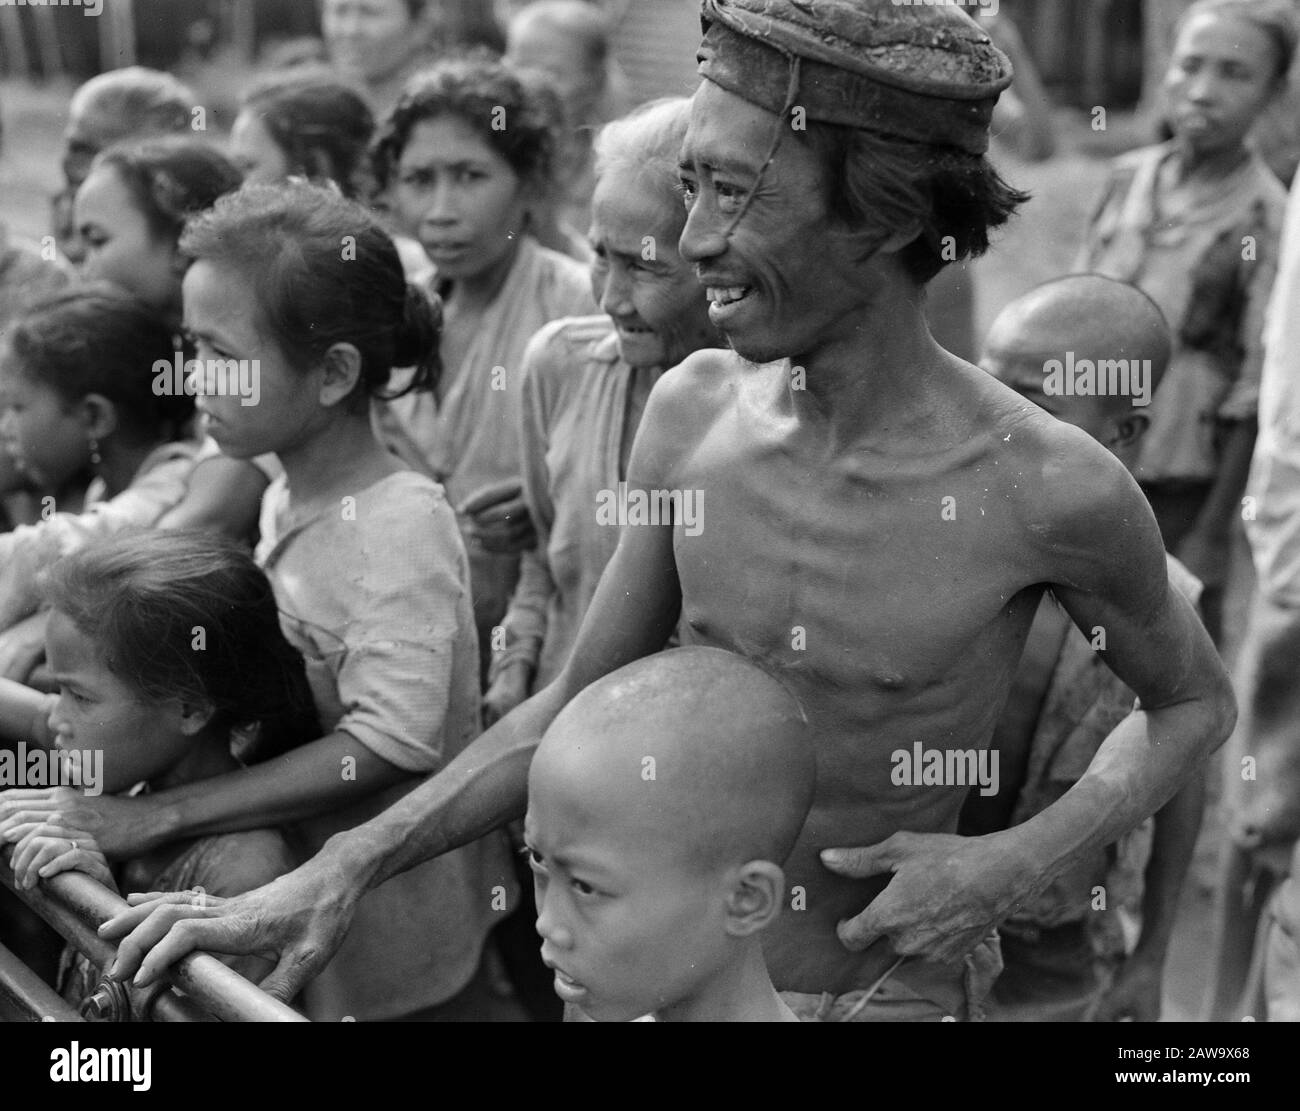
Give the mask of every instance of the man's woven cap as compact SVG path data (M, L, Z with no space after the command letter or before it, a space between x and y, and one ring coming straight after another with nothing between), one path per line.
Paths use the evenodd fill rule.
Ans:
M1012 79L1011 63L973 19L955 4L901 4L888 0L703 0L702 15L705 36L699 55L701 76L775 114L791 107L790 73L794 59L800 59L800 81L793 97L809 119L863 128L902 139L954 146L975 154L986 151L993 105Z

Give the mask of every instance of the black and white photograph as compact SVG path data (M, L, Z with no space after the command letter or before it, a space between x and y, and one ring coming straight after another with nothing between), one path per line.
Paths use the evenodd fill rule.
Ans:
M352 1023L875 1023L885 1058L912 1042L901 1023L983 1024L940 1040L982 1055L1029 1042L1112 1090L1241 1087L1266 1064L1253 1039L1300 1016L1300 205L1300 0L0 0L0 1022L44 1025L15 1082L48 1092L168 1090L150 1069L256 1041L259 1054L333 1053ZM335 1033L263 1033L208 1048L177 1024L331 1023Z

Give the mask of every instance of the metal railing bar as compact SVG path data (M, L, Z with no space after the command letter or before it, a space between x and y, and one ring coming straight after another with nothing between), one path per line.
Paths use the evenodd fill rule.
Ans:
M96 931L103 922L129 908L125 901L89 876L69 871L43 881L33 890L17 891L9 863L11 849L0 853L0 880L95 964L105 968L116 956L116 947L100 938ZM208 953L192 953L172 968L169 981L220 1021L308 1021L305 1017L259 990L256 986Z
M84 1022L79 1013L24 964L20 958L5 946L0 945L0 1012L20 1016L17 1021L33 1021Z

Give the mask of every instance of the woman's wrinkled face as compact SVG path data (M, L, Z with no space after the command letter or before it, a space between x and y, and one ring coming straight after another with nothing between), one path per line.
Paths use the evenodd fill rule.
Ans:
M403 232L417 239L438 269L440 278L466 280L488 272L514 252L526 226L527 210L525 185L506 159L473 127L454 116L441 116L415 124L398 160L391 196L393 207Z
M331 60L336 67L365 83L378 82L400 70L426 43L428 35L427 21L414 19L405 0L324 0L322 11L322 32Z
M707 298L690 265L680 255L677 244L686 217L679 198L671 188L634 166L612 168L603 174L594 192L590 238L594 254L591 269L594 297L616 326L621 356L632 367L672 367L701 347L721 345L722 340L709 321Z

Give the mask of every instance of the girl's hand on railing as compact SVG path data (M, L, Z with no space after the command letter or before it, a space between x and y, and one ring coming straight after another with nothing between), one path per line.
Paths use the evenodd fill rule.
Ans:
M118 889L106 859L91 835L82 830L50 823L16 827L3 837L8 842L17 841L11 860L17 888L25 890L33 888L38 881L68 871L82 872L116 893Z
M150 827L149 818L153 812L148 797L133 798L103 794L91 796L73 787L12 790L0 793L0 838L12 842L18 838L9 836L12 831L21 829L20 838L36 826L47 823L84 831L93 838L99 851L108 858L115 860L127 859L155 847L157 842L149 840L145 832Z

